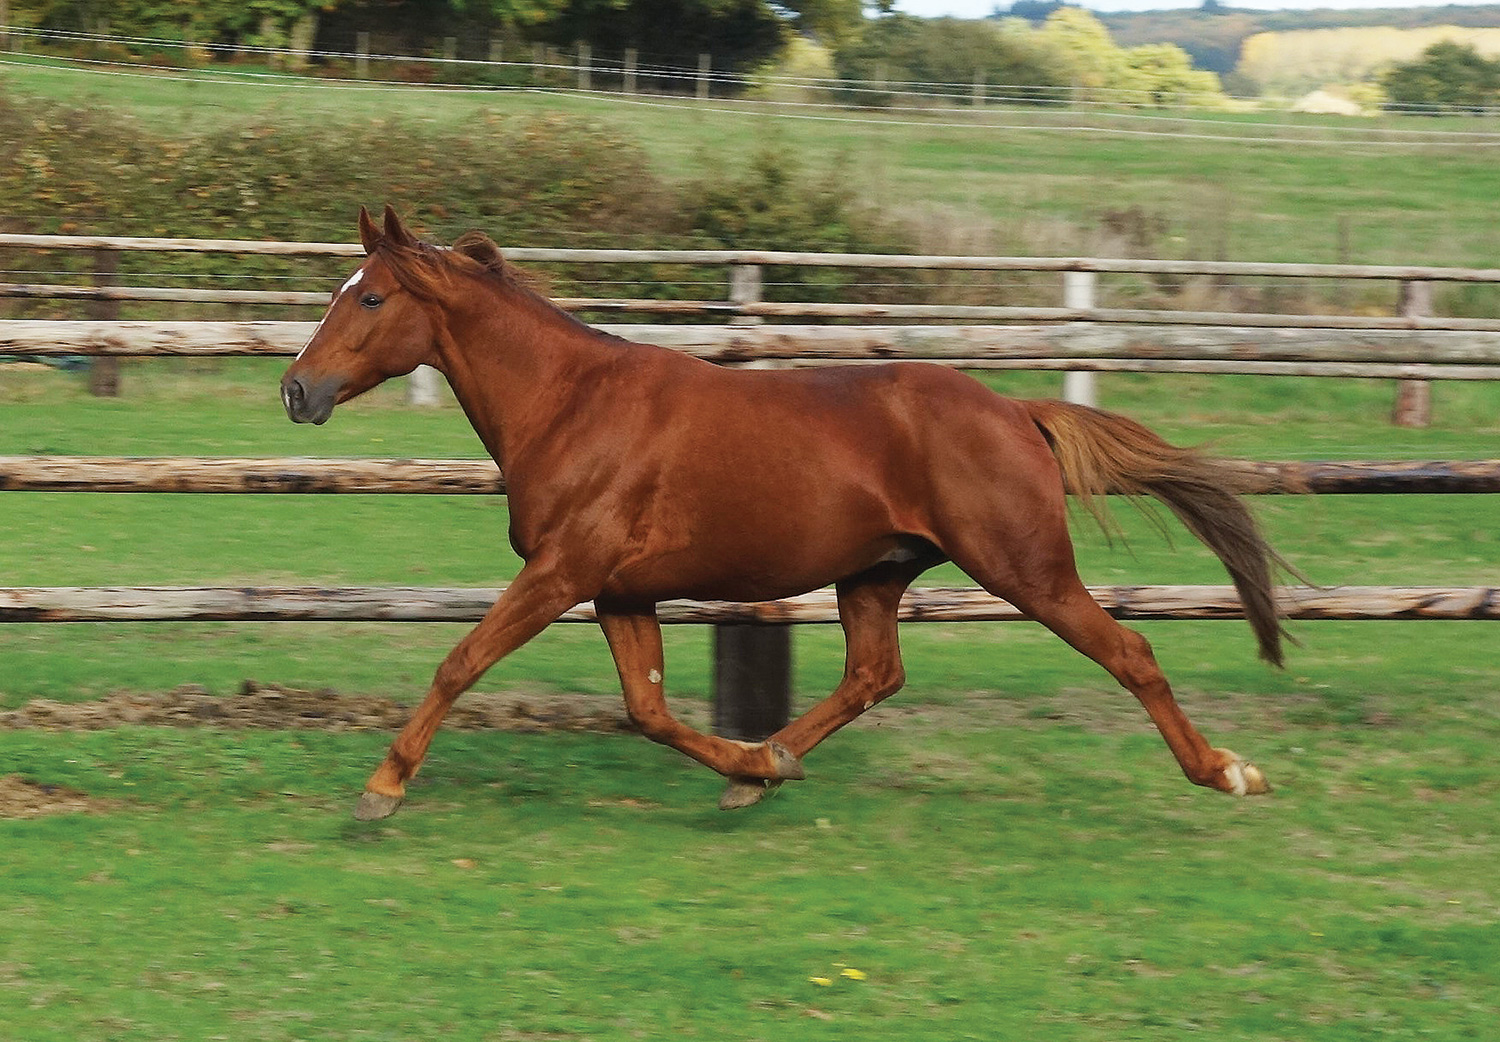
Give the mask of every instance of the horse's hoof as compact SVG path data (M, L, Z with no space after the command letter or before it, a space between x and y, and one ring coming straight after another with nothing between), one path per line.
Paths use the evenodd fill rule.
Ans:
M800 760L781 744L773 741L768 741L767 746L771 753L775 769L775 778L779 780L802 780L806 778L805 770Z
M731 779L720 799L718 806L720 810L733 810L751 806L757 804L769 793L775 790L781 784L779 780L747 779Z
M1262 771L1255 764L1235 758L1224 768L1224 777L1228 785L1227 791L1237 796L1258 795L1270 792L1271 788Z
M354 812L355 819L362 821L371 821L383 819L393 814L400 807L404 797L385 795L365 790L361 795Z

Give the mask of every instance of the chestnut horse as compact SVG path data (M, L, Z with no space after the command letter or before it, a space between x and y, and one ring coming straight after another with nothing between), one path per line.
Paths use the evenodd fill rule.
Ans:
M1237 586L1263 658L1279 665L1282 633L1271 594L1271 552L1237 495L1237 471L1191 450L1174 447L1125 417L1058 401L1014 401L947 367L919 362L772 371L723 368L668 349L630 342L589 328L529 288L486 236L469 232L448 249L417 241L388 206L380 228L362 208L358 225L367 258L338 291L307 345L280 381L283 404L292 421L323 424L336 406L423 363L440 369L508 484L511 542L525 565L477 626L446 656L422 702L368 782L355 816L371 820L394 812L451 704L489 668L576 604L592 600L618 670L629 716L648 738L668 744L730 779L721 807L748 806L781 780L804 778L801 760L821 740L903 686L896 613L904 591L922 571L949 559L989 592L1008 601L1103 667L1140 700L1191 782L1239 795L1268 791L1260 770L1228 750L1211 747L1180 709L1144 638L1118 624L1093 600L1078 577L1067 525L1065 492L1100 510L1104 493L1152 496L1162 501L1222 560ZM663 693L664 661L656 604L674 598L760 601L799 594L833 583L848 648L844 676L831 696L763 742L745 743L700 733L671 717Z

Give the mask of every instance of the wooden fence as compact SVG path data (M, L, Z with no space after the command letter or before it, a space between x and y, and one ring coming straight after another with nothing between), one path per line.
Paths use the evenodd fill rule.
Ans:
M1434 317L1427 287L1436 282L1500 283L1500 270L1067 258L927 257L722 251L510 249L506 256L522 263L688 264L727 268L728 300L563 299L563 306L592 313L708 319L690 324L609 324L601 328L727 364L796 365L924 359L962 367L1059 370L1071 374L1070 398L1091 400L1093 389L1075 377L1095 371L1187 372L1393 378L1420 400L1428 380L1500 379L1500 320ZM207 493L504 493L503 479L491 461L28 457L0 457L0 491L107 491ZM355 621L476 620L498 591L415 588L0 588L0 622L313 619ZM665 623L715 623L718 671L715 720L722 733L754 737L773 729L789 706L789 624L837 620L827 591L767 604L675 603L662 606ZM0 320L0 356L292 356L306 343L314 324L290 321L125 321L99 317L81 320ZM1100 275L1383 280L1400 284L1398 313L1386 316L1286 315L1103 308L1094 303ZM783 303L762 301L761 270L768 265L1055 273L1062 276L1063 306ZM1251 464L1267 493L1500 492L1500 460ZM1384 619L1500 619L1500 589L1479 587L1284 589L1281 607L1293 618ZM108 259L93 284L0 283L0 298L319 306L327 294L121 285ZM0 235L0 249L86 250L104 258L128 251L357 257L361 248L344 244ZM1095 598L1121 618L1240 618L1239 604L1229 587L1095 587ZM902 606L910 622L1020 619L1014 608L975 589L915 589ZM591 620L590 606L579 606L564 621ZM771 673L745 666L749 660L774 663Z

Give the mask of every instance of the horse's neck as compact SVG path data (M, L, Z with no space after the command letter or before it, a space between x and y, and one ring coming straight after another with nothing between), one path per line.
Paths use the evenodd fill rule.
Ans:
M589 369L608 360L608 340L543 300L515 290L507 290L495 306L450 310L439 348L440 365L476 433L504 471L540 433L551 430L569 414L568 395Z

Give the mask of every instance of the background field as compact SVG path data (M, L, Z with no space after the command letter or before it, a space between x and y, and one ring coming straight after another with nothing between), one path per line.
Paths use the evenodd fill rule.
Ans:
M1257 664L1243 623L1145 624L1188 711L1212 737L1263 764L1277 792L1239 803L1188 786L1138 708L1092 665L1029 624L907 627L908 690L809 758L810 778L746 814L717 813L715 777L633 736L443 732L401 815L372 828L347 821L347 809L388 735L121 728L100 732L0 731L0 772L89 794L93 813L0 823L0 1020L19 1039L300 1039L962 1038L1347 1040L1487 1037L1499 1015L1494 746L1500 735L1492 623L1302 623L1284 674ZM759 133L786 135L821 156L841 147L874 192L966 215L991 214L1001 230L1053 219L1075 236L1118 199L1139 199L1188 228L1227 199L1237 259L1332 260L1339 213L1379 230L1354 240L1357 260L1493 264L1492 169L1476 152L1351 154L1046 135L999 139L969 130L780 125L649 110L634 124L666 171L690 172L703 152L752 151ZM8 585L327 582L487 585L513 575L502 500L462 497L9 495L4 496L0 570ZM27 367L0 369L0 453L473 456L480 450L456 409L412 410L382 389L315 430L287 424L273 392L280 362L127 363L122 399L90 399L79 376ZM227 695L245 678L414 700L459 628L434 625L208 625L0 627L0 708L194 684ZM1102 400L1178 438L1249 458L1491 458L1500 444L1500 387L1439 385L1431 430L1389 428L1390 383L1108 375ZM1258 504L1275 544L1319 582L1494 584L1500 565L1494 496L1270 498ZM1218 582L1219 567L1180 530L1168 541L1125 509L1127 540L1109 545L1084 523L1075 527L1084 577L1091 582ZM618 698L613 671L597 630L558 626L491 673L480 688ZM708 688L707 633L684 626L669 632L668 690L699 714ZM798 631L796 695L804 704L833 686L842 656L830 626ZM178 102L181 122L265 117L264 100L237 114L206 89ZM1013 394L1056 393L1057 376L993 377ZM133 84L119 99L167 124L172 109ZM330 96L298 94L297 110L314 119Z
M1048 116L997 107L984 116L954 108L890 117L846 110L793 111L784 117L729 105L567 94L474 92L228 83L204 73L164 77L120 76L14 65L0 69L0 82L28 95L117 108L172 134L202 135L230 128L307 123L348 131L365 126L370 149L398 146L405 126L447 128L478 139L495 132L484 117L554 112L597 122L644 147L654 173L670 181L735 170L768 141L785 148L814 170L831 170L881 212L911 220L927 252L1121 254L1277 261L1489 265L1500 252L1493 201L1500 193L1500 171L1486 142L1433 144L1437 134L1491 131L1491 121L1456 117L1359 119L1277 113L1165 118L1104 110ZM457 234L440 215L415 214L438 229ZM299 237L289 228L270 230L283 239ZM1024 129L1038 122L1056 124L1050 129Z

